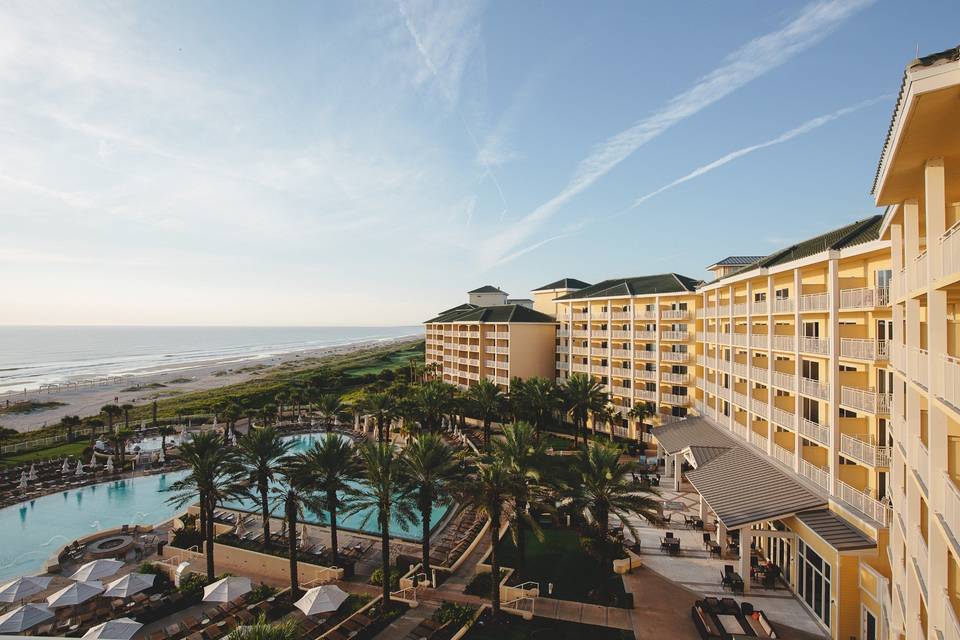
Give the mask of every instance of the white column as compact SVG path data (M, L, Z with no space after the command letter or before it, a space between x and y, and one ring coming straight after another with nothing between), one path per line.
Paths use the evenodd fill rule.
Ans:
M738 572L743 580L744 586L744 593L750 592L750 565L752 534L752 529L748 526L739 528L739 539L740 551Z
M830 406L827 414L830 430L830 450L829 448L831 494L836 496L838 492L840 435L839 412L840 388L837 382L839 377L839 352L840 348L838 311L839 307L840 288L838 270L839 266L837 258L831 258L828 263L828 288L830 303L828 318L828 326L830 349L826 374L829 386L828 390Z
M928 255L928 279L932 281L940 277L942 269L942 260L939 241L946 229L945 169L943 158L928 159L924 168L924 180L925 190L924 197L926 230L926 247Z
M678 453L673 455L674 461L674 490L679 491L681 486L682 464L682 455Z

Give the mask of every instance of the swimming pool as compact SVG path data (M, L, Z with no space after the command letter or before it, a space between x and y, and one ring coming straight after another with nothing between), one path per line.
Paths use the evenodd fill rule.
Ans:
M66 543L99 530L105 530L127 524L147 523L156 524L168 520L179 511L166 503L171 494L164 492L171 484L185 475L185 470L103 483L45 496L22 504L0 509L0 581L42 571L44 562L56 549ZM363 527L364 513L337 518L342 528L376 533L376 523L373 517ZM393 536L419 541L420 523L405 527L393 521L390 528ZM304 450L323 434L292 436L294 452ZM434 508L431 520L431 527L436 525L446 513L446 507ZM325 518L309 512L306 519L310 522L324 524ZM237 508L256 509L251 505L238 504Z

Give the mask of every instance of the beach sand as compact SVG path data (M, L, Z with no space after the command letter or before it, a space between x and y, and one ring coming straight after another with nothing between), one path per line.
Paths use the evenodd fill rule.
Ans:
M297 363L321 356L351 353L366 349L411 341L410 336L388 340L378 340L266 357L232 358L212 360L180 365L173 372L166 366L162 372L146 371L137 375L125 376L121 381L92 387L86 386L79 389L52 391L31 391L0 395L0 405L30 400L41 402L59 402L65 405L23 414L0 414L0 425L23 433L58 423L63 416L72 415L87 416L97 414L103 405L111 403L119 404L148 405L154 400L194 391L201 391L246 381L264 373L267 369L290 362ZM151 388L154 383L165 386Z

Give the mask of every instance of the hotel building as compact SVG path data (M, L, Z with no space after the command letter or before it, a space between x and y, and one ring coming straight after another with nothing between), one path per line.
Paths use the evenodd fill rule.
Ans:
M692 328L698 280L669 272L665 274L608 280L564 295L555 300L557 308L556 381L561 384L574 373L592 374L604 385L620 418L620 424L613 426L615 434L629 438L637 438L637 422L626 417L630 409L641 402L655 405L658 422L685 416L693 401L695 338Z

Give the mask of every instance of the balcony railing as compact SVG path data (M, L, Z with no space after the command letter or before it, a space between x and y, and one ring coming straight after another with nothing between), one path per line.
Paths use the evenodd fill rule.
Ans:
M673 405L680 406L687 406L690 401L690 395L684 395L668 393L662 393L662 402Z
M746 302L742 303L735 303L733 306L733 315L741 316L742 315L747 315L748 306Z
M643 369L634 369L634 378L638 380L651 381L656 381L657 371L650 371Z
M840 297L839 306L841 310L862 309L871 309L877 307L890 306L890 291L886 288L855 288L853 289L844 289L840 291Z
M800 339L800 351L804 353L819 355L830 355L830 341L828 338L810 337L802 336Z
M595 357L606 357L610 355L610 349L606 347L593 347L591 350L591 355Z
M751 303L751 315L763 315L767 314L768 306L766 300L762 301L755 301Z
M742 439L746 440L749 436L748 432L748 428L744 425L734 420L730 426L731 430L735 433Z
M804 459L800 459L800 474L807 478L824 489L830 491L830 472L829 467L822 468L815 465Z
M927 544L919 527L916 527L914 533L911 537L913 540L913 553L920 580L922 581L924 593L927 591L928 580L929 552Z
M486 376L488 380L497 384L506 385L508 384L509 380L507 377L494 375L493 374L489 374Z
M590 332L586 330L574 330L570 332L573 338L587 338L590 336Z
M589 373L589 365L578 363L572 363L571 368L573 372Z
M635 339L643 341L656 341L656 331L648 330L637 330L635 333Z
M688 341L690 337L690 332L686 331L662 331L662 337L664 340L675 341Z
M946 231L939 239L941 262L939 273L935 274L938 277L948 276L960 270L960 222L957 222Z
M690 354L687 352L683 352L665 351L661 353L661 359L665 361L676 362L688 362Z
M493 347L486 350L493 353L498 354L509 355L509 347Z
M960 359L945 354L941 354L941 365L943 368L943 383L944 387L940 396L955 407L960 407Z
M613 330L610 332L610 336L615 339L628 339L628 340L632 338L631 332L624 330Z
M803 377L800 377L800 393L817 398L826 400L829 399L829 385L824 382Z
M611 375L622 378L632 379L633 375L633 370L628 368L616 367L611 367Z
M845 338L841 338L840 343L840 354L842 357L875 362L888 360L889 356L889 341L885 340Z
M611 350L611 356L615 358L621 358L630 359L634 357L639 357L637 354L641 351L634 351L629 349L615 348Z
M732 333L731 336L731 343L735 346L746 347L748 343L748 337L746 333Z
M944 511L943 516L945 521L956 539L960 539L960 491L953 479L946 471L943 471L943 481L946 487L944 499Z
M768 447L768 438L753 430L750 430L749 435L749 442L756 447L762 451L766 452Z
M907 351L907 373L908 377L921 386L928 388L929 359L927 350L916 348L909 348Z
M929 479L929 455L928 450L921 440L917 439L912 444L909 451L910 464L916 471L925 488L929 491L930 486Z
M960 640L960 621L958 621L957 615L952 601L948 593L944 592L942 596L943 600L943 605L945 609L945 625L943 636L945 640Z
M658 352L650 350L637 350L632 352L635 359L646 361L656 361Z
M661 311L661 318L665 320L680 320L688 318L689 314L688 310L682 309L666 309Z
M799 423L798 430L801 435L822 445L827 446L831 446L831 431L829 427L817 423L805 418L800 418Z
M664 381L675 384L687 384L689 380L689 374L681 373L676 373L664 371L662 375Z
M773 406L771 415L774 422L783 427L795 430L796 428L796 414L784 410L777 407Z
M635 319L652 320L657 318L657 314L656 310L649 309L639 309L635 311Z
M890 459L890 453L888 447L875 444L872 435L855 435L841 434L840 452L846 456L869 466L878 467L889 467Z
M749 403L746 395L742 393L734 391L732 393L732 401L737 405L745 410L749 407Z
M507 340L511 337L510 336L509 332L495 332L493 335L494 338L500 340Z
M795 463L795 457L794 453L775 443L774 443L772 448L773 450L773 457L780 462L792 469Z
M774 335L772 345L774 350L787 351L794 351L794 336L790 335Z
M643 389L635 389L635 396L637 399L651 402L655 402L657 399L656 395L656 391Z
M562 345L558 345L556 348L556 353L561 354L568 354L570 351L570 347Z
M818 293L816 294L805 294L800 297L800 312L828 311L830 304L830 295L827 293Z
M752 379L758 381L765 383L767 381L769 372L768 369L758 366L752 365L750 371Z
M558 329L557 332L557 336L562 338L566 338L570 336L570 331L566 329Z
M792 391L796 391L796 376L793 374L777 371L773 371L772 376L772 384L782 389Z
M598 374L603 375L607 373L610 365L590 365L590 372Z
M837 494L840 499L874 520L884 525L889 524L892 511L890 506L875 499L863 492L840 480L837 480Z
M632 393L632 388L616 384L612 384L612 391L613 395L630 398Z
M575 355L589 355L590 351L588 347L571 347L570 352Z
M630 311L613 311L610 315L612 320L629 320L633 317Z
M731 309L730 304L719 304L717 307L717 315L722 317L730 315Z
M906 272L907 292L909 292L926 287L927 283L927 252L925 251L916 256L912 264L906 264Z
M794 313L794 300L787 298L789 299L777 299L773 301L773 313Z
M708 331L703 333L703 341L707 343L717 343L717 333Z
M501 368L506 369L508 365L507 362L498 362L494 360L485 360L484 365L488 368ZM557 365L562 365L565 363L557 362Z
M731 363L732 367L732 372L737 376L743 378L747 378L749 369L748 365L734 361Z
M877 393L874 389L863 389L852 387L843 386L841 389L841 404L845 405L854 409L878 415L889 415L892 402L892 394Z
M769 419L769 406L766 402L753 398L752 398L750 402L750 407L754 414L761 417L765 419Z

